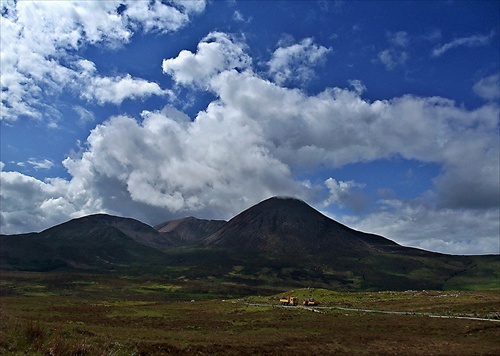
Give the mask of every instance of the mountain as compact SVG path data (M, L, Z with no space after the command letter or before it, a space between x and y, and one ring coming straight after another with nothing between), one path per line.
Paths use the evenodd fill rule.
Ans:
M402 254L409 256L435 256L440 255L418 249L405 247L383 237L354 230L327 217L301 200L287 197L274 197L263 201L239 214L230 220L216 232L203 241L204 246L224 248L231 250L237 254L252 255L281 260L316 260L321 258L327 261L337 258L353 257L360 258L376 255L381 253Z
M147 274L191 282L202 281L208 285L214 283L225 288L240 288L313 287L346 290L376 290L500 288L500 256L454 256L405 247L383 237L354 230L327 217L304 202L295 198L274 197L256 204L226 222L221 220L203 220L192 217L166 222L154 228L133 219L100 214L72 220L38 233L0 236L0 269L31 270L37 271L62 270L120 271Z
M301 200L285 197L272 197L244 211L233 218L216 232L203 241L203 245L226 248L232 250L236 253L264 256L271 258L303 259L325 254L329 257L351 255L360 256L378 251L391 251L400 250L401 246L392 241L379 236L355 231L325 216Z
M0 252L0 267L27 270L50 270L65 267L88 269L109 269L136 264L161 263L165 256L150 245L155 245L154 238L162 236L149 226L133 219L98 214L71 220L38 233L2 236L0 238L1 247Z
M204 246L229 250L234 258L238 258L247 265L242 269L249 274L259 275L264 280L270 275L276 278L303 285L320 282L330 287L362 289L443 289L461 279L470 281L476 275L487 276L489 272L498 281L499 273L494 270L500 266L497 256L451 256L402 246L383 237L354 230L325 216L301 200L284 197L272 197L244 211L230 220L216 232L203 241Z
M193 217L188 217L166 222L155 226L154 229L161 234L164 239L168 239L172 246L180 246L193 245L198 243L215 232L224 225L227 223L223 220L206 220Z
M156 248L162 248L166 246L173 245L171 241L158 233L158 231L154 228L137 220L130 218L114 216L105 214L94 214L80 219L76 219L76 221L107 225L115 228L119 230L124 234L139 243L145 245ZM51 229L44 231L44 235L50 234Z

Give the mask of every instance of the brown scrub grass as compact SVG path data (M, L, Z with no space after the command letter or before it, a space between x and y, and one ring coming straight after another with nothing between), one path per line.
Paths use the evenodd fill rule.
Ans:
M500 317L500 291L447 292L442 291L372 292L339 292L322 289L300 289L284 291L276 294L244 296L222 299L220 295L209 299L206 293L195 294L191 285L176 284L172 281L129 279L104 276L73 276L64 287L44 283L42 276L23 274L16 285L3 290L0 299L0 354L61 355L303 355L353 354L366 355L500 355L500 322L465 319L451 319L433 318L428 315L474 317L496 319ZM279 307L279 296L293 294L301 299L311 295L321 303L317 308ZM389 314L360 310L401 311L409 314ZM145 286L147 293L138 292ZM11 277L8 281L16 284Z

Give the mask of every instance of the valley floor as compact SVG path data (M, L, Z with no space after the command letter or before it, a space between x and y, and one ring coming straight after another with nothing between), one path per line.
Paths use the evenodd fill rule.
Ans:
M69 276L66 284L49 284L46 275L15 272L6 272L1 275L0 318L0 354L101 355L243 355L247 354L278 355L374 354L421 355L500 355L500 291L443 292L439 291L371 292L338 292L322 289L301 289L265 296L245 296L226 298L201 292L197 295L192 287L189 291L172 283L147 280L122 278L118 284L116 277L75 275ZM282 307L279 303L280 297L289 294L297 296L301 302L305 297L312 296L321 303L318 308ZM434 318L429 315L440 315L448 318Z

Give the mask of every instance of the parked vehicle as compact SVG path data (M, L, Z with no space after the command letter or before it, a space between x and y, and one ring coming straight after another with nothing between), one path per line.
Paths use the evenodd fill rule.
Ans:
M287 296L289 297L283 297L280 299L280 303L283 305L293 306L297 306L298 305L298 301L297 297L291 296Z
M306 306L316 306L320 303L318 302L313 298L307 298L303 301L303 305Z

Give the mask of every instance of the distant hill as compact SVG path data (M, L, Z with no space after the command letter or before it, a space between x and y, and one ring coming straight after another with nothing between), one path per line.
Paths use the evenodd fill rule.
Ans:
M138 273L152 273L187 280L207 279L232 286L255 286L320 287L343 290L467 289L500 289L500 260L498 255L484 256L454 256L405 247L383 237L354 230L327 217L299 199L274 197L253 206L226 222L221 220L204 220L191 217L171 221L152 227L133 219L100 214L72 220L38 233L0 236L0 269L33 270L40 271L73 269L99 271L132 269Z

